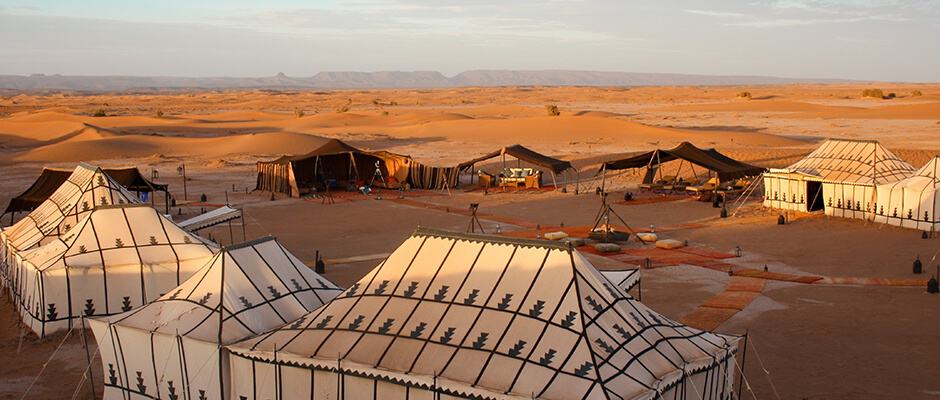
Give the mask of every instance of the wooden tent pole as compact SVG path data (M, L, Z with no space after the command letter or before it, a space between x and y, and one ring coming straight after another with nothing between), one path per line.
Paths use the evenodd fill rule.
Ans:
M554 188L554 190L556 190L558 189L557 184L556 175L553 169L552 171L552 177Z
M608 164L604 163L602 169L602 184L601 189L603 193L606 189L606 179L607 169L607 165Z

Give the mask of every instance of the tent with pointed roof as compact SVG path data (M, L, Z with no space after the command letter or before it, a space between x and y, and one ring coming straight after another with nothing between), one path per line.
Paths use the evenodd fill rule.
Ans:
M582 254L561 243L419 229L383 262L345 292L297 323L231 346L232 397L253 400L284 398L356 400L363 399L644 399L669 398L724 399L732 398L733 360L739 338L703 332L668 319L635 300L598 272Z
M139 203L138 199L101 169L81 162L74 170L68 178L48 197L25 217L14 224L0 230L0 268L3 272L3 280L7 281L9 277L8 271L14 261L16 252L28 250L50 241L67 231L78 223L97 206L104 205Z
M272 237L268 237L224 248L189 279L154 302L124 314L88 320L100 347L105 384L104 399L148 398L153 399L228 399L228 355L222 346L252 337L294 321L324 304L341 292L340 288L313 271Z
M141 204L98 206L68 232L41 247L16 253L10 278L11 293L25 324L40 336L74 326L75 320L83 316L112 315L138 307L160 297L188 278L211 258L216 249L214 245L182 229L151 207Z
M940 189L940 157L934 157L908 178L893 183L883 184L878 186L874 221L909 228L927 231L936 231L940 226L940 218L937 214L940 209L940 197L938 193Z
M865 219L870 219L875 215L873 206L877 201L877 186L902 180L914 173L914 168L876 141L862 140L829 139L803 159L783 169L770 169L764 176L764 207L793 210L806 212L824 210L826 215Z

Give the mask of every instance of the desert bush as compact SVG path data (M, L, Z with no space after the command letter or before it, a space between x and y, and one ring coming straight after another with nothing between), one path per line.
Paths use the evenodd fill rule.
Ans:
M747 91L744 91L739 93L735 96L738 98L750 99L752 98L752 94L751 93Z
M918 97L923 95L923 93L919 90L914 90L911 95L913 97Z
M880 89L865 89L862 93L862 97L869 98L877 98L882 99L884 98L884 94L882 90Z
M294 113L297 118L302 118L306 115L305 114L304 110L300 109L295 109Z
M893 99L897 97L896 93L890 92L892 93L888 93L885 97L884 95L884 99Z
M338 108L336 110L337 113L344 113L349 111L351 107L352 103L352 99L347 99L347 101L345 104Z
M559 116L560 112L558 106L554 104L550 104L545 106L546 111L549 116Z
M157 118L163 118L164 114L164 112L163 111L158 109L157 111L156 109L155 116Z
M106 117L107 115L106 111L103 109L98 109L94 111L92 115L94 117Z

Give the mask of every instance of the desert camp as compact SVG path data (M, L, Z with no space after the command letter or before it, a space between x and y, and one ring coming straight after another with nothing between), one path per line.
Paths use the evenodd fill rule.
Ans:
M931 400L940 397L940 66L937 1L720 1L714 2L600 1L504 2L457 0L307 1L19 2L0 0L0 304L0 400Z

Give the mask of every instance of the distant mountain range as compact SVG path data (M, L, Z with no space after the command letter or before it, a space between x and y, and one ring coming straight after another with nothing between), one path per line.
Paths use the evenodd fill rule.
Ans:
M27 76L17 75L0 75L0 89L28 91L63 90L104 92L111 91L139 91L189 89L318 89L397 88L427 88L481 86L486 87L503 86L666 86L723 85L739 85L849 82L845 80L825 79L800 79L763 76L736 76L586 71L568 70L472 70L448 77L436 71L321 72L311 77L289 77L281 73L271 77L157 77L135 76L76 76L36 74Z

